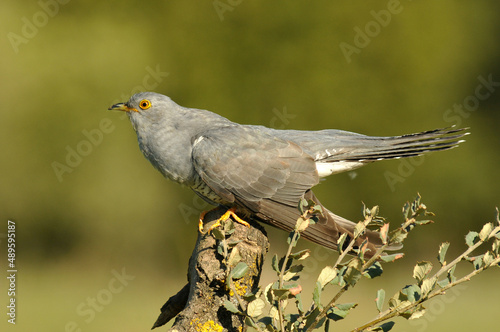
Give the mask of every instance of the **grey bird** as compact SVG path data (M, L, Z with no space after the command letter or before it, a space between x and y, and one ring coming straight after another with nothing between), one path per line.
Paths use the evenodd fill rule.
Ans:
M375 161L420 155L427 152L445 150L456 147L466 133L464 129L447 128L394 137L373 137L346 131L329 129L317 131L281 130L254 125L243 125L235 123L219 115L206 110L182 107L166 96L151 92L144 92L133 95L128 102L113 105L108 109L127 112L137 136L140 150L156 169L169 179L191 188L194 192L213 205L221 205L230 209L229 214L235 216L234 211L250 215L255 219L289 232L293 229L299 216L298 203L303 198L321 204L311 190L321 179L333 174L352 170ZM307 228L302 234L304 238L331 249L336 249L339 236L345 233L352 237L355 223L336 215L323 207L324 214L317 223ZM365 235L368 240L367 257L382 245L379 234L369 230ZM401 246L393 246L388 250L397 250Z

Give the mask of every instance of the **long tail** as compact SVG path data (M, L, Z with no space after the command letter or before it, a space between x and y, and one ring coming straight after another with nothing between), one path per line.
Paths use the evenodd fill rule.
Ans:
M317 161L326 162L352 161L363 162L370 162L385 159L390 159L417 156L427 152L445 150L457 147L462 142L461 138L468 134L468 128L457 129L447 128L442 128L423 132L401 136L387 137L378 137L359 135L355 135L345 132L335 133L336 141L329 147L317 152L318 156Z

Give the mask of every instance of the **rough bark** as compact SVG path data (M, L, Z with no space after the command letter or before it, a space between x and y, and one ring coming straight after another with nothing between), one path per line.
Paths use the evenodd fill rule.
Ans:
M224 262L224 257L217 252L218 241L212 235L199 233L195 247L189 263L188 276L188 284L177 294L171 297L161 309L161 313L153 328L161 326L176 316L175 322L170 331L245 331L244 316L232 313L224 307L225 300L230 300L239 310L244 311L240 306L234 293L227 287L226 282L227 269ZM235 291L240 297L258 287L264 257L267 252L269 243L264 229L258 223L247 219L251 226L250 228L235 222L235 231L226 237L226 242L240 241L236 246L241 256L241 261L247 263L249 270L242 279L234 280ZM226 211L222 207L206 214L204 219L205 231ZM245 307L247 302L243 300Z

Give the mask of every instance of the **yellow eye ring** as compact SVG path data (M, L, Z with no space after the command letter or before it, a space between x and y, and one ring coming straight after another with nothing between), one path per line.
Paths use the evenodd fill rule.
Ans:
M143 110L149 109L151 106L151 102L149 100L145 99L143 100L141 100L139 104L139 107Z

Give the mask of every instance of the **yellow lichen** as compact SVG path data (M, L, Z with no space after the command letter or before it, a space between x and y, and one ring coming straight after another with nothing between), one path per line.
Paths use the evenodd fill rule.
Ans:
M247 286L245 278L241 278L241 284L239 280L238 280L234 282L234 284L236 291L240 296L244 296L247 292L248 284ZM235 294L231 294L229 294L232 296ZM230 292L232 293L232 291Z
M202 324L200 323L198 318L197 318L192 321L191 321L190 325L195 325L195 330L201 332L221 332L223 331L223 327L212 320L209 320Z

